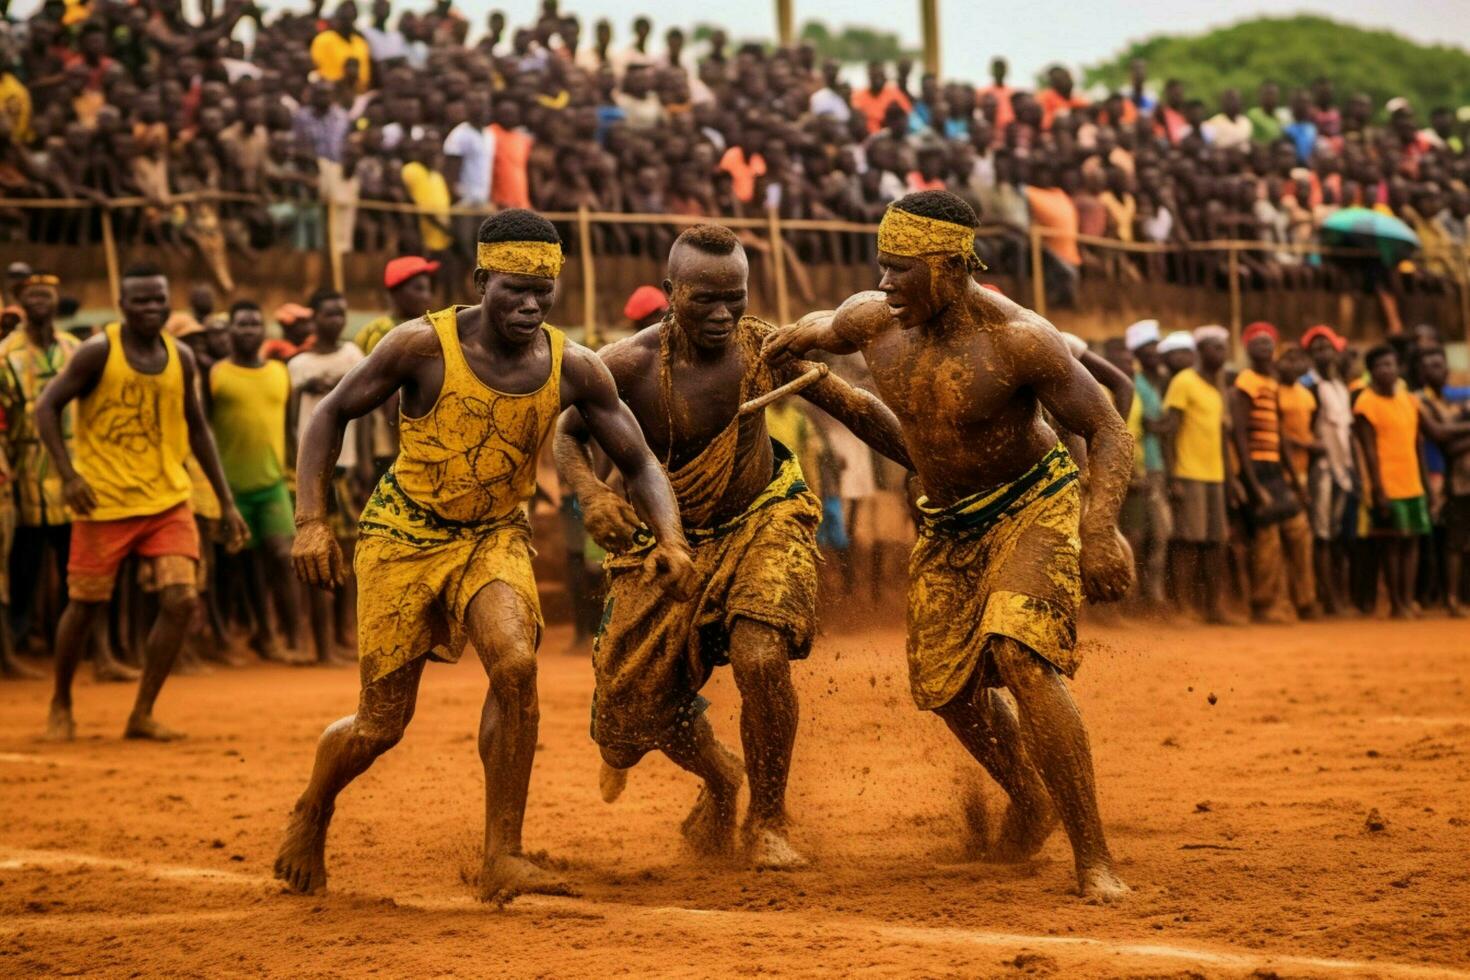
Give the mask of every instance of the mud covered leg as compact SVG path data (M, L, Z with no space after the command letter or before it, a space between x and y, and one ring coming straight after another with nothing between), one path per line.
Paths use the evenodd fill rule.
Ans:
M338 794L355 778L368 769L376 758L398 743L413 715L424 660L419 658L363 688L357 712L330 725L321 736L308 786L296 804L274 866L274 874L295 892L310 893L325 887L327 877L324 858L326 836Z
M937 712L969 753L978 761L1010 797L1000 830L993 844L983 837L984 813L966 814L971 832L980 838L974 841L976 851L989 860L1008 862L1024 860L1038 852L1054 828L1056 820L1045 785L1025 752L1024 738L1016 713L998 692L975 684ZM984 807L978 797L965 805L973 807Z
M742 618L736 620L731 632L730 661L741 697L741 736L752 795L743 833L752 865L767 868L790 868L805 865L805 859L789 844L785 803L785 793L799 717L798 699L791 681L789 641L783 634L764 624Z
M1018 705L1020 726L1025 738L1026 752L1041 775L1072 844L1081 894L1088 900L1106 902L1120 899L1129 889L1115 876L1098 809L1089 741L1081 717L1060 673L1023 645L1004 636L990 639L988 649Z

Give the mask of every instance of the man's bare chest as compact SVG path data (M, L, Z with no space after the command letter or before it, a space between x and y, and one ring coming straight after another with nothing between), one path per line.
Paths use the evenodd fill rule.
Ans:
M879 394L908 429L935 430L979 424L1003 415L1016 396L1017 384L1013 373L983 344L973 342L916 341L903 337L887 340L865 352Z

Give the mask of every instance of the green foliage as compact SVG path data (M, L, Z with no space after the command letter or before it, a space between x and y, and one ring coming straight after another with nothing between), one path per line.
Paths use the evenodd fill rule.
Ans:
M837 32L821 21L812 20L804 23L799 31L799 41L811 44L821 58L832 58L842 62L894 61L902 57L918 59L919 51L904 47L898 34L861 26L845 25Z
M1166 78L1177 78L1184 84L1187 97L1201 99L1213 110L1224 88L1239 88L1248 105L1254 104L1256 90L1262 81L1271 80L1281 85L1283 105L1294 88L1305 87L1321 75L1333 80L1340 104L1354 93L1367 92L1381 114L1385 101L1396 96L1407 96L1421 121L1434 106L1457 107L1470 104L1470 51L1447 45L1422 45L1388 31L1364 29L1318 16L1301 15L1287 18L1257 18L1198 35L1160 35L1132 44L1112 60L1089 67L1083 72L1084 85L1100 84L1114 90L1126 90L1129 64L1138 57L1147 61L1150 86L1160 90Z

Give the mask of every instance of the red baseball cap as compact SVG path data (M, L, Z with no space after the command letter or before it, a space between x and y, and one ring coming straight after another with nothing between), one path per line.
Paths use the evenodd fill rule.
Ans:
M1249 343L1256 337L1262 335L1268 336L1274 341L1279 341L1279 333L1274 325L1266 321L1256 321L1247 326L1242 335L1242 343Z
M390 290L394 289L416 276L423 274L432 274L441 267L441 263L416 256L402 256L389 261L384 268L384 287Z
M1323 324L1311 326L1303 335L1300 342L1303 348L1309 348L1315 338L1320 337L1326 338L1335 350L1340 352L1346 347L1347 341L1330 326Z
M623 312L624 316L631 321L637 321L668 308L668 301L663 291L657 287L650 285L642 285L633 291L626 303Z

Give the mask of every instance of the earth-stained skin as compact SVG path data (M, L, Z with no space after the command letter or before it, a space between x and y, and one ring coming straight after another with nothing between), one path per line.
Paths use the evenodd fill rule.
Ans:
M732 235L723 254L680 240L671 252L666 285L672 312L665 321L600 351L654 451L673 475L686 527L713 527L742 515L772 482L773 450L762 411L738 418L740 404L802 374L810 365L788 365L772 370L759 360L759 337L766 326L744 317L749 264ZM788 840L785 789L799 713L788 661L803 654L797 638L771 624L735 615L730 629L728 657L742 698L741 739L752 798L743 833L747 860L757 867L786 868L806 863ZM664 737L648 737L641 747L603 745L604 760L616 770L631 767L652 746L704 780L704 788L683 829L697 853L722 855L732 848L735 819L734 795L740 784L739 759L716 740L708 720L700 713ZM615 553L624 549L637 531L625 503L595 477L584 427L571 415L565 416L555 445L559 470L582 504L588 532ZM801 392L887 456L909 465L895 418L876 398L830 376ZM731 562L780 562L773 551L747 551ZM622 778L604 774L604 793L611 798L621 791ZM680 650L646 651L653 658L683 656ZM791 614L809 623L814 610L806 608ZM814 553L815 544L792 541L789 546ZM735 575L758 575L760 570L746 567ZM705 585L722 577L714 572Z
M898 417L929 506L945 508L983 490L1006 486L1031 471L1059 442L1041 410L1086 440L1090 467L1078 527L1081 590L1094 601L1118 600L1131 585L1132 561L1115 525L1132 466L1131 438L1105 393L1070 355L1059 332L1044 319L974 282L964 255L918 257L879 252L880 290L853 295L838 310L813 313L767 338L764 355L775 364L816 349L865 355L879 394ZM1036 853L1058 816L1072 842L1080 892L1091 901L1111 901L1128 891L1115 875L1097 808L1089 745L1083 724L1059 670L1021 642L991 633L971 682L936 712L1012 798L990 855L1012 861ZM1054 574L1055 555L1021 546L1003 557L1021 576ZM1015 696L1018 712L985 688L979 672L986 669ZM926 610L914 607L909 616L923 618Z
M331 473L348 420L366 415L397 394L405 419L425 419L435 412L449 382L448 349L457 348L454 386L489 388L523 404L549 397L584 418L627 481L634 504L658 539L645 564L648 575L677 590L690 565L672 492L601 363L589 350L564 341L556 389L549 390L558 339L542 327L554 295L555 279L541 275L479 271L475 274L481 302L405 323L390 331L318 406L301 446L297 534L292 556L298 575L316 588L333 588L344 579L343 557L325 517ZM463 562L454 575L480 575L460 596L462 621L434 624L462 630L480 657L489 682L477 739L486 781L485 845L477 892L483 901L505 901L521 893L565 894L571 887L558 876L534 864L522 851L522 825L539 724L535 655L540 615L528 602L529 558L515 588L492 562ZM423 667L428 657L447 658L436 650L416 648L428 631L404 630L416 647L375 674L366 659L358 711L328 727L320 739L312 775L292 814L274 872L292 891L311 893L326 885L325 840L338 793L399 740L412 717ZM484 528L487 549L502 513L530 495L523 483L493 469L477 474L485 484L457 487L446 498L411 501L418 508L457 506L455 528ZM362 588L399 589L414 561L463 557L465 550L427 540L401 542L408 555L384 554ZM494 430L518 459L533 460L554 415L540 428L507 424ZM527 222L527 212L509 211L491 219ZM549 235L550 226L531 215L528 224Z

